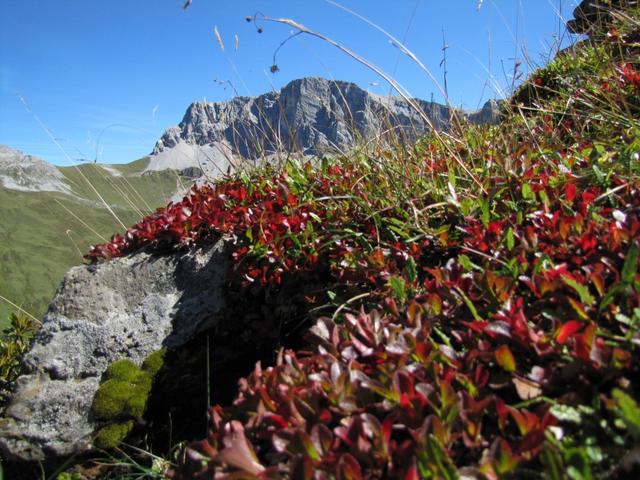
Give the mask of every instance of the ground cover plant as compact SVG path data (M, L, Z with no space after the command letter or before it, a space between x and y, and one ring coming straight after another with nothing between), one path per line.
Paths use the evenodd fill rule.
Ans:
M531 77L514 96L499 126L465 127L451 135L427 137L416 143L305 164L291 163L278 170L266 168L195 188L180 202L171 204L89 252L91 261L102 261L144 248L161 253L226 237L235 244L230 283L248 291L278 289L285 285L317 286L304 291L308 305L307 346L296 351L281 349L273 366L261 365L241 381L233 404L211 406L208 437L186 446L183 458L167 471L171 478L484 478L634 478L640 467L639 351L640 347L640 103L640 16L636 6L613 14L598 36L562 54Z
M10 314L8 320L8 326L4 328L0 337L0 413L4 412L11 393L12 387L20 372L20 358L29 350L34 333L37 331L39 325L35 320L23 315Z

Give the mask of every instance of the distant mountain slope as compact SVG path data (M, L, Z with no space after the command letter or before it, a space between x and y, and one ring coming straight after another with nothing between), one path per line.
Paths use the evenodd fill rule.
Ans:
M65 184L63 176L54 166L39 158L31 155L26 155L20 151L4 145L0 145L0 185L8 189L24 191L57 191L65 193L70 193L69 187Z
M385 131L394 130L396 135L406 140L416 139L430 130L430 126L404 99L395 96L385 97L370 93L352 83L315 78L303 78L289 83L279 92L271 92L255 97L236 97L226 102L195 102L189 106L180 124L165 131L153 150L148 170L158 170L170 167L178 169L194 166L208 173L224 172L239 159L257 159L279 152L298 152L305 155L316 155L353 147L359 139L368 139ZM414 99L436 128L440 130L447 129L452 109L438 103ZM491 123L497 120L498 104L489 100L481 110L469 114L459 111L455 111L475 123Z
M142 173L149 161L148 157L125 165L84 164L74 167L56 167L44 161L5 146L0 147L0 294L38 317L43 313L63 275L71 266L83 263L82 255L87 252L90 245L103 241L115 232L122 231L122 226L108 211L98 196L96 190L125 225L131 225L154 209L167 203L178 188L183 189L189 185L188 180L183 180L173 171ZM15 309L0 300L0 326L4 325L8 313Z

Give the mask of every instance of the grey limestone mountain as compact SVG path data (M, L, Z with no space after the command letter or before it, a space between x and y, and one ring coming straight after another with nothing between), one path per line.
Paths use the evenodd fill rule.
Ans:
M226 102L197 101L190 105L179 125L168 128L156 143L144 172L174 169L189 178L198 177L200 172L215 177L235 168L242 162L268 158L285 152L296 152L306 156L314 156L348 150L356 145L359 139L369 140L386 131L407 140L414 140L429 131L432 126L439 130L447 130L453 112L473 123L496 123L500 114L499 103L491 99L477 112L466 112L433 102L413 99L430 120L429 124L402 98L395 96L380 96L362 89L354 83L312 77L291 81L278 92L271 92L255 97L236 97ZM43 160L0 144L0 186L13 190L30 191L53 191L70 194L72 190L67 179L59 169ZM119 170L108 165L99 165L111 176L121 176Z
M226 170L237 158L254 159L267 157L278 152L296 152L306 155L320 155L353 147L359 138L370 139L381 132L393 130L396 135L408 139L415 139L429 131L431 127L404 99L394 96L380 96L364 90L353 83L312 77L292 81L278 92L271 92L255 97L236 97L227 102L198 101L189 106L181 123L166 130L154 148L148 170L161 170L172 164L177 170L196 165L204 170ZM498 102L490 101L479 111L468 114L437 103L414 99L437 130L448 128L451 115L454 111L475 123L495 123L499 114ZM190 162L199 155L199 162Z
M501 102L493 99L486 102L480 110L467 114L467 117L472 124L494 124L498 122L501 114Z
M65 193L71 193L70 189L66 183L63 174L54 166L46 161L34 156L25 154L20 151L5 145L0 145L0 186L13 190L26 191L55 191Z

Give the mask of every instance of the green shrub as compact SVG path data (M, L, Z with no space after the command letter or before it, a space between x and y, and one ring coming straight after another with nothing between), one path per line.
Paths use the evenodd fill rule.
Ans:
M14 384L20 372L20 359L30 348L34 334L37 330L38 326L35 321L25 316L13 314L9 315L9 326L5 328L0 336L0 415L6 406Z

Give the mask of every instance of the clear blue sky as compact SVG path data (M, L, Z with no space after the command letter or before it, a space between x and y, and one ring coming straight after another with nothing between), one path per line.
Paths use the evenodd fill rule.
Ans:
M70 163L38 122L36 116L74 160L84 157L106 163L128 162L148 154L165 128L179 123L188 105L195 100L225 100L234 96L234 88L240 95L258 95L304 76L319 76L351 81L377 93L389 93L389 87L373 73L335 49L311 37L299 36L286 44L278 53L279 73L268 73L274 51L289 34L291 27L262 21L263 34L258 34L254 25L246 22L244 18L257 12L273 17L289 17L342 43L392 74L415 97L443 101L437 86L379 32L324 0L195 0L189 9L182 11L183 0L0 0L0 142L64 166ZM519 68L525 75L529 64L543 65L559 35L565 44L570 41L561 19L570 19L576 0L485 0L477 10L478 0L343 0L341 5L353 9L406 43L442 83L443 71L440 66L443 30L447 45L448 88L451 104L472 109L501 93L496 87L509 91L515 57L523 65ZM217 26L226 48L222 52L212 31ZM234 35L238 35L238 50L234 49Z

